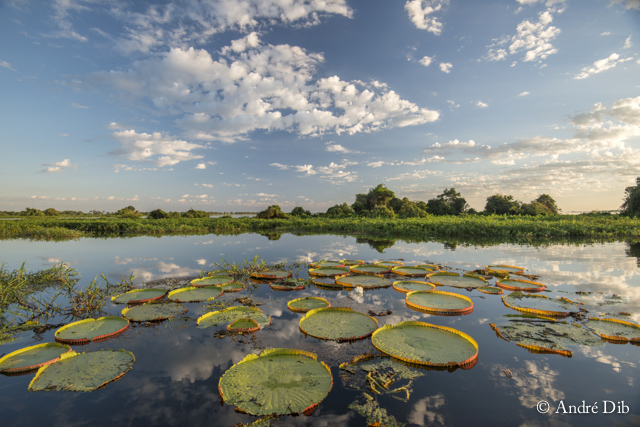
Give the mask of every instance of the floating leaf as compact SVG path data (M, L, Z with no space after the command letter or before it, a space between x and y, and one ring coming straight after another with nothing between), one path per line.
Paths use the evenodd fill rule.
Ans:
M292 300L287 303L287 307L292 311L297 312L307 312L314 309L319 308L323 308L330 307L330 303L326 299L318 297L306 297Z
M135 322L156 321L168 319L181 315L187 312L188 310L184 305L174 302L170 302L162 304L156 304L150 303L124 309L121 314L128 319Z
M338 277L335 279L336 283L344 287L348 288L361 287L365 289L371 289L382 288L392 286L393 282L392 280L382 277L370 275L354 275L352 276Z
M225 275L219 276L210 276L203 278L193 280L190 282L191 286L197 287L212 286L220 286L232 283L233 281L233 277Z
M487 265L485 268L489 274L493 274L490 272L494 271L510 273L519 274L524 274L524 268L522 267L507 265Z
M241 319L236 319L233 323L227 325L227 332L242 332L247 333L254 332L261 329L258 324L254 319L248 318Z
M341 260L343 261L339 261L345 266L348 266L361 265L365 264L365 261L361 260Z
M390 272L390 267L381 265L367 264L357 265L350 267L351 272L359 274L385 274Z
M416 266L418 267L425 268L433 271L434 272L435 272L441 269L440 268L438 265L434 264L420 264Z
M314 269L309 269L309 275L319 277L334 277L346 275L350 273L350 269L347 267L319 267Z
M197 319L197 324L199 328L205 328L213 326L223 325L231 323L239 319L254 319L262 329L263 328L271 323L271 318L258 308L241 306L235 306L222 310L213 312L209 312Z
M65 390L74 391L92 391L120 378L131 369L135 359L133 354L124 350L105 350L78 354L74 352L63 354L59 361L39 369L29 386L29 391Z
M239 292L245 289L245 285L243 283L233 282L232 283L228 283L223 285L218 286L226 293L230 293Z
M112 297L111 300L114 303L125 304L129 303L134 304L142 303L162 298L166 294L166 290L162 289L148 288L150 289L137 289Z
M109 316L96 319L86 319L74 322L59 328L55 333L55 339L61 342L71 344L81 344L93 341L105 339L112 337L128 329L129 327L129 321L121 317Z
M281 280L273 282L270 282L270 287L275 290L283 291L300 290L305 290L305 279L287 279L285 280Z
M496 285L501 288L512 291L537 292L543 291L546 286L540 283L527 280L517 279L502 279L497 281Z
M457 288L478 288L487 285L487 281L483 278L474 274L470 274L468 273L461 276L457 273L447 272L436 272L428 274L426 277L429 281L440 286L449 286Z
M589 318L585 325L589 328L596 334L608 340L623 342L640 342L640 325L622 320L611 318L603 318L599 319L595 318Z
M327 261L324 260L316 262L312 262L308 265L312 268L327 267L343 267L346 265L341 261Z
M404 263L402 262L396 261L392 261L388 260L388 261L383 260L381 261L375 262L374 265L378 265L385 266L392 268L395 267L399 267L404 266Z
M400 292L405 293L416 291L433 291L436 287L434 284L420 281L412 280L402 280L393 282L393 289Z
M388 414L387 410L381 407L377 401L371 400L365 398L364 402L360 403L356 400L349 405L348 408L357 412L361 416L365 418L368 426L400 427L404 427L405 424L397 421L393 415Z
M274 270L266 270L261 272L255 272L251 274L252 278L260 279L275 280L280 279L284 279L288 278L292 276L292 271Z
M207 274L210 276L233 276L234 274L234 272L229 270L216 270L209 273Z
M437 314L467 314L473 312L473 303L468 297L453 293L433 290L435 291L417 291L409 292L406 297L406 303L408 307L427 312Z
M323 339L344 341L349 340L355 340L369 336L378 327L378 323L376 319L369 316L352 310L348 308L336 307L315 309L308 312L302 317L299 324L300 328L305 334L318 338Z
M488 286L484 286L477 289L483 293L500 295L504 293L503 289L496 287Z
M503 303L510 308L522 312L527 313L540 314L545 316L564 317L569 316L572 311L577 311L577 306L566 299L552 299L542 295L531 295L518 292L513 292L508 295L504 295L502 298Z
M222 286L200 286L196 287L192 286L193 287L186 287L173 290L168 295L168 299L177 302L193 302L210 301L223 294Z
M472 366L476 363L478 354L478 345L469 335L452 328L415 321L407 321L392 325L386 325L374 332L372 336L372 343L379 351L404 361L421 365L440 366Z
M416 277L421 276L426 276L426 275L434 272L435 271L425 268L421 267L399 266L392 269L392 273L404 276Z
M0 359L0 373L10 373L27 372L52 363L58 360L62 354L72 351L70 346L57 343L44 343L20 349L6 355Z
M311 277L313 284L319 287L324 289L337 290L341 290L344 288L343 285L336 283L335 278L331 277Z
M219 382L218 390L225 403L237 406L238 410L254 415L280 415L304 413L313 409L327 396L333 385L333 379L329 367L322 362L315 360L317 355L299 350L279 349L265 350L260 356L251 354L225 372Z

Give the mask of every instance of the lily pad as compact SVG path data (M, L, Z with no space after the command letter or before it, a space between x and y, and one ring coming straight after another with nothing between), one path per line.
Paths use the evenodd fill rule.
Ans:
M348 308L338 307L330 307L311 310L302 317L299 324L300 328L305 334L322 339L344 341L364 338L372 334L378 327L378 323L376 319L367 315L352 310Z
M260 272L255 272L251 274L251 278L261 279L274 280L290 278L292 275L292 271L276 270L267 270Z
M227 326L227 331L232 332L242 332L247 333L254 332L261 329L258 324L254 319L248 318L238 319L233 322Z
M323 260L321 261L316 262L312 262L308 265L312 268L327 267L344 267L345 265L343 262L339 261L327 261Z
M349 274L351 270L347 267L320 267L313 269L309 269L309 275L319 277L335 277Z
M492 270L493 271L500 271L509 273L520 274L524 274L524 269L523 267L507 265L487 265L485 268L490 275Z
M478 288L479 291L484 293L491 294L500 295L504 293L504 290L500 288L491 286L485 286Z
M538 292L542 291L546 288L543 284L536 282L527 280L517 279L502 279L497 281L496 285L499 287L507 290L525 292Z
M313 284L319 287L324 289L337 290L341 290L344 288L343 285L336 283L335 278L331 277L311 277Z
M224 402L236 406L239 411L259 416L297 414L313 410L327 396L333 385L333 379L329 367L322 362L318 361L315 354L299 350L279 349L270 349L259 355L251 354L225 372L219 382L218 389Z
M386 325L374 332L372 336L372 343L380 351L391 356L410 363L433 366L471 366L476 363L478 354L478 346L475 340L468 335L456 329L415 321L406 321L393 325Z
M393 289L400 292L405 293L416 291L433 291L436 287L434 284L421 281L413 280L401 280L393 282Z
M123 332L129 328L129 321L121 317L109 316L96 319L86 319L74 322L59 328L55 333L55 339L60 342L71 344L81 344L109 338Z
M190 282L191 286L197 287L212 286L220 286L232 283L233 281L233 277L225 275L219 276L210 276L203 278L193 280Z
M567 300L549 298L543 295L535 295L525 294L518 292L513 292L508 295L504 295L502 298L503 303L510 308L525 313L539 314L544 316L563 317L569 316L571 312L579 311L576 305Z
M429 281L440 286L448 286L458 288L478 288L487 285L487 281L482 277L468 273L461 276L457 273L447 272L434 272L426 276Z
M355 265L350 267L351 272L359 274L385 274L390 272L391 268L387 266L370 264L365 264L361 265Z
M187 312L188 310L184 305L174 302L170 302L162 304L157 304L149 303L124 309L121 314L129 320L137 322L156 321L168 319L181 315Z
M351 260L345 259L347 260L342 260L341 263L345 266L364 265L365 263L365 261L361 260Z
M64 353L57 362L40 368L29 385L29 391L67 390L72 391L92 391L120 378L132 368L135 358L133 354L124 350L105 350L78 354L74 352Z
M262 310L254 307L234 306L218 311L207 313L196 320L199 328L204 328L221 325L225 325L233 322L239 319L252 319L256 321L261 328L269 325L271 321L271 317L266 315Z
M20 349L6 355L0 359L0 372L6 374L32 371L43 366L56 362L62 354L72 351L70 346L57 343L44 343Z
M148 288L150 289L137 289L112 297L111 300L113 303L126 304L137 304L159 299L163 297L166 293L166 290L162 289Z
M330 303L326 299L319 297L306 297L292 300L287 303L287 307L292 311L297 312L307 312L314 309L319 308L323 308L330 307Z
M218 286L192 286L190 287L186 287L173 290L168 295L168 299L177 302L193 302L210 301L223 294L222 287Z
M336 278L336 283L346 288L363 287L361 288L368 289L384 288L387 287L392 286L393 282L392 280L383 277L368 275L354 275L352 276L348 276Z
M230 293L239 292L245 289L245 285L243 283L233 282L232 283L228 283L223 285L219 285L220 288L226 293Z
M406 297L406 303L408 307L434 314L467 314L473 312L473 303L468 297L453 293L433 290L435 291L417 291L409 292Z
M382 261L375 262L374 265L378 265L390 267L391 268L404 266L404 263L399 261L381 260Z
M281 280L273 282L274 281L270 282L270 287L275 290L283 291L300 290L305 290L305 279L294 279L290 278L290 279Z
M439 271L441 267L435 264L420 264L416 267L425 268L431 270L434 272Z
M403 266L399 266L392 269L392 273L398 274L398 275L414 277L425 276L428 274L433 273L434 271L426 268L420 267Z
M640 342L640 325L622 320L611 318L603 318L599 319L595 318L591 318L584 324L596 334L608 340L623 342Z

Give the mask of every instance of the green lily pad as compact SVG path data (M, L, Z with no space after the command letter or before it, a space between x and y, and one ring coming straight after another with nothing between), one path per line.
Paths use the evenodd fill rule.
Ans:
M404 266L404 263L399 261L383 260L376 262L373 264L376 265L384 266L392 268L396 267L400 267Z
M608 340L624 342L640 342L640 325L618 319L608 318L603 318L599 319L595 318L591 318L584 324L596 334Z
M441 269L440 268L438 265L434 264L420 264L416 266L418 267L425 268L433 271L434 272L435 272Z
M368 275L354 275L352 276L347 276L339 278L336 278L335 282L340 285L346 288L363 287L361 288L368 289L384 288L387 287L392 286L393 282L392 280L383 277Z
M359 274L385 274L390 272L391 268L387 266L370 264L365 264L361 265L355 265L350 267L351 272Z
M478 350L478 345L469 335L452 328L415 321L407 321L392 325L386 325L374 332L372 336L372 343L379 351L409 363L434 366L472 366L477 362Z
M265 350L261 355L251 354L225 372L219 382L218 390L225 404L235 405L239 411L259 416L297 414L313 410L328 394L332 387L333 379L329 367L322 362L316 360L315 354L298 350L280 349Z
M251 273L251 278L261 279L274 280L290 278L292 275L292 271L276 270L266 270L264 271Z
M287 307L292 311L297 312L307 312L314 309L330 307L330 303L326 299L319 297L306 297L292 300L287 303Z
M184 305L174 302L170 302L166 303L160 304L149 303L123 309L121 314L129 320L137 322L156 321L168 319L181 315L187 312L188 310Z
M467 297L454 293L432 290L434 291L415 291L407 293L406 299L406 303L408 307L422 311L437 314L467 314L473 311L473 302Z
M261 329L269 325L271 321L271 317L266 315L264 312L259 309L254 307L234 306L218 311L207 313L197 319L197 324L199 328L204 328L221 325L225 325L233 322L239 319L252 319L256 321Z
M40 368L29 385L29 391L67 390L72 391L92 391L120 378L132 368L135 358L133 354L124 350L105 350L78 354L74 352L64 353L57 362Z
M288 279L270 282L270 287L275 290L283 291L300 290L305 290L305 279Z
M496 285L501 288L512 291L537 292L543 291L547 287L540 283L527 280L515 279L501 279L496 282Z
M188 287L176 289L168 293L168 299L177 302L193 302L210 301L223 294L222 286L202 286L198 287Z
M336 282L335 278L331 277L311 277L313 284L323 289L336 290L336 291L344 289L344 286Z
M378 327L378 323L376 319L369 316L352 310L348 308L338 307L329 307L311 310L302 317L299 324L300 329L306 334L318 338L322 339L343 341L360 339L369 336Z
M484 268L489 272L489 275L491 271L498 271L517 274L524 274L524 267L505 265L488 265Z
M106 339L121 333L129 328L129 321L121 317L109 316L96 319L86 319L74 322L59 328L55 333L55 339L60 342L71 344L78 344L87 343L91 341Z
M361 265L365 264L365 261L361 260L352 260L347 259L339 261L345 266L348 266Z
M44 343L20 349L6 355L0 359L0 373L10 373L27 372L52 363L58 360L62 354L72 351L70 346L57 343Z
M239 292L245 289L245 285L243 283L233 282L232 283L228 283L223 285L218 286L226 293L230 293Z
M246 333L255 332L261 328L255 320L250 318L245 319L238 319L233 322L227 326L227 331L232 332L242 332Z
M508 295L504 295L502 298L503 303L510 308L521 312L528 313L537 314L545 316L566 317L572 312L578 311L577 306L569 301L561 299L552 299L542 295L535 295L525 294L518 292L513 292Z
M500 295L504 293L504 290L498 287L488 286L485 286L478 288L479 291L484 293L491 294Z
M404 276L417 277L422 276L426 276L426 275L434 272L433 270L421 267L401 266L392 268L392 273Z
M112 297L111 300L113 303L124 304L137 304L159 299L163 297L166 293L166 290L162 289L148 288L150 289L138 289L132 290L122 294Z
M434 272L426 276L429 281L437 285L444 286L448 286L458 288L478 288L487 285L487 281L482 277L472 274L459 275L458 273L444 272Z
M309 270L309 275L319 277L333 277L345 275L350 273L352 271L347 267L320 267Z
M220 286L232 283L233 281L233 277L225 275L219 276L210 276L203 278L193 280L190 282L191 286L197 287L212 286Z
M401 280L393 282L393 289L400 292L405 293L416 291L433 291L436 287L434 284L421 281L413 280Z
M327 261L321 260L323 261L313 262L308 265L312 268L327 267L344 267L345 265L343 262L339 261Z

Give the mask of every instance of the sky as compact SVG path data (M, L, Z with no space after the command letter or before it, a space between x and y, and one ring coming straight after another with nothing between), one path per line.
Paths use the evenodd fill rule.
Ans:
M71 0L0 0L0 142L2 149L0 210L47 209L113 212L131 204L139 210L259 211L277 203L286 213L298 205L315 213L345 202L383 182L398 197L426 201L453 187L477 210L482 210L489 195L508 194L525 203L549 193L564 213L616 209L623 203L624 191L640 174L640 0L183 0L179 1Z

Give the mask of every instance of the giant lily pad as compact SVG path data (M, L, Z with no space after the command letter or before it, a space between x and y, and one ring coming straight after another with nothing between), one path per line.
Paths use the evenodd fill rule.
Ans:
M318 297L306 297L292 300L287 303L287 307L292 311L297 312L307 312L314 309L330 307L330 303L326 299Z
M405 293L416 291L433 291L436 287L434 284L415 280L401 280L393 282L393 289L400 292Z
M177 302L196 302L213 300L224 293L221 286L200 286L196 287L192 286L190 287L186 287L173 290L168 295L168 299Z
M386 266L391 268L404 266L404 263L399 261L383 260L380 261L376 262L375 261L374 265Z
M434 272L439 271L441 267L435 264L420 264L416 267L424 268L428 269Z
M565 317L569 316L572 311L577 311L577 307L568 300L558 299L552 299L542 295L531 295L518 292L513 292L508 295L504 295L502 298L503 303L510 308L525 313L539 314L544 316Z
M251 274L251 277L257 279L261 279L274 280L290 278L292 275L292 271L276 270L266 270L259 272L255 272Z
M452 328L415 321L407 321L392 325L386 325L374 332L372 336L372 343L379 351L404 361L417 364L435 366L471 366L476 363L478 354L478 345L469 335Z
M491 286L484 286L477 289L480 290L478 291L489 294L500 295L504 293L504 290L500 288Z
M245 285L243 283L233 282L232 283L228 283L223 285L219 285L219 286L224 292L225 293L230 293L239 292L245 289Z
M29 385L29 391L65 390L74 391L92 391L120 378L131 369L135 359L133 354L124 350L105 350L78 354L74 352L64 353L57 362L40 368Z
M57 343L44 343L20 349L6 355L0 359L0 372L6 374L32 371L40 367L56 362L62 354L72 351L70 346Z
M537 282L527 280L517 279L502 279L497 281L496 285L501 288L512 291L537 292L543 291L545 289L545 285Z
M336 283L346 288L361 287L365 289L371 289L388 287L392 285L393 281L386 278L377 276L369 275L356 275L352 276L339 277L335 279Z
M468 297L453 293L441 291L414 291L408 293L406 297L406 303L408 307L434 314L467 314L473 312L473 303Z
M197 287L210 286L219 286L228 284L233 282L233 277L226 275L221 275L219 276L210 276L198 279L193 280L190 282L191 286Z
M315 354L299 350L279 349L270 349L259 355L251 354L225 372L219 382L218 390L225 403L237 406L238 410L254 415L282 415L303 413L314 409L328 394L332 387L333 379L329 367L322 362L317 361Z
M184 305L174 302L169 302L162 304L157 304L149 303L133 307L123 309L121 314L128 319L135 322L156 321L168 319L181 315L187 312L188 310Z
M112 297L111 300L113 303L126 304L137 304L159 299L163 297L166 293L166 290L162 289L148 288L150 289L137 289Z
M369 316L352 310L348 308L336 307L330 307L311 310L302 317L299 324L300 328L305 334L318 338L323 339L343 341L360 339L371 335L373 331L377 329L378 323L376 319Z
M524 274L524 269L523 267L507 265L487 265L485 268L490 275L492 271L496 271L509 273L520 274Z
M350 269L347 267L319 267L314 269L309 269L309 275L319 277L336 277L346 275L350 273Z
M233 322L227 326L227 331L232 332L240 332L247 333L254 332L260 330L260 326L258 324L255 320L250 318L244 319L238 319Z
M55 333L55 339L60 342L71 344L80 344L87 343L91 341L106 339L121 333L129 328L129 321L121 317L109 316L96 319L85 319L71 323L60 328Z
M344 266L362 265L365 264L365 261L361 260L352 260L347 259L340 261Z
M392 272L399 275L406 276L414 277L425 276L428 274L432 273L435 271L425 268L421 267L399 266L392 268Z
M271 318L258 308L241 306L234 306L218 311L207 313L196 320L199 328L205 328L213 326L224 325L231 323L239 319L254 319L262 329L263 328L271 323Z
M335 278L331 277L311 277L313 284L319 287L324 289L337 290L341 290L344 288L343 285L336 283Z
M312 262L308 265L312 268L327 267L344 267L345 265L343 262L339 261L327 261L323 260L321 261L316 262Z
M361 265L355 265L350 267L351 272L359 274L385 274L390 272L391 268L387 266L370 264L365 264Z
M444 286L449 286L457 288L478 288L487 285L487 281L482 277L468 273L461 276L457 273L447 272L434 272L426 276L429 281L437 285Z
M640 325L622 320L611 318L605 318L599 319L595 318L591 318L584 324L595 333L603 338L613 341L626 342L640 342Z
M270 287L275 290L281 291L304 290L305 288L305 279L296 279L290 278L285 280L271 281L270 283Z

